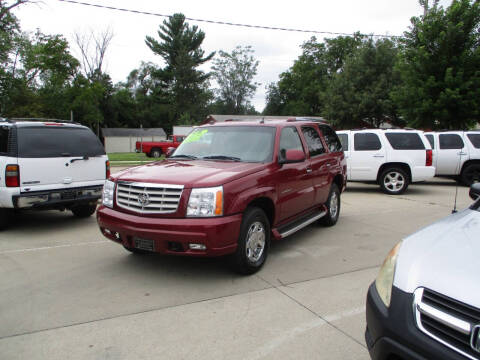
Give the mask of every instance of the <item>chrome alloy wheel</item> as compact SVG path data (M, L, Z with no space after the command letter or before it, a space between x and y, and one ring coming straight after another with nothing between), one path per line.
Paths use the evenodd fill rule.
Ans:
M339 205L339 200L338 196L336 192L332 192L330 199L329 208L330 215L332 219L336 219L337 215L338 215Z
M405 184L405 179L403 175L401 173L397 172L389 172L384 178L384 184L385 188L392 192L398 192L402 190Z
M265 229L262 223L257 221L251 224L247 234L246 249L246 255L248 260L253 263L257 262L263 254L265 249L266 239Z

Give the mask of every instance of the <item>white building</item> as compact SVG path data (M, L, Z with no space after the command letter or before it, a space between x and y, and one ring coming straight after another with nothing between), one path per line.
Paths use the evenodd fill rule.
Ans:
M166 132L161 128L103 128L102 131L105 149L106 153L129 152L135 152L135 145L137 141L162 141L166 139Z

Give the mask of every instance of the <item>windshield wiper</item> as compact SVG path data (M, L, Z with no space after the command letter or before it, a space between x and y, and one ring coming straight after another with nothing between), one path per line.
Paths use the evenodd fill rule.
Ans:
M177 158L185 158L194 160L199 158L197 157L192 155L188 155L183 154L179 155L174 155L169 157L168 159Z
M212 155L210 156L206 156L202 157L202 159L219 160L226 160L237 161L241 161L241 158L231 156L219 155Z

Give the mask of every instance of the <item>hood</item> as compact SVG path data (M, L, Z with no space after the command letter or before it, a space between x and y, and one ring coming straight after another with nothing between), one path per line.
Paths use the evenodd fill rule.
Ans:
M425 287L480 309L480 291L478 291L478 278L480 271L480 212L472 209L467 209L449 216L437 222L410 236L403 241L398 257L395 274L394 285L404 291L411 293L418 287Z
M261 163L248 163L224 161L205 161L201 160L183 161L176 161L166 160L161 162L151 163L146 165L130 168L113 176L115 180L165 184L183 185L187 188L200 187L210 187L222 185L245 176L265 169L265 164Z

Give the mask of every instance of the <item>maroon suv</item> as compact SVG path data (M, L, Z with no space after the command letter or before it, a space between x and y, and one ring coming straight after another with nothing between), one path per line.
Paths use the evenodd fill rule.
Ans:
M102 203L97 212L97 220L103 235L135 253L155 252L189 256L217 256L232 254L233 263L238 271L249 274L258 270L265 262L271 238L279 240L316 221L328 226L336 224L340 210L340 194L346 187L346 164L340 141L333 130L326 124L312 121L291 119L287 121L231 122L198 127L191 133L167 160L128 169L112 176L105 182Z

